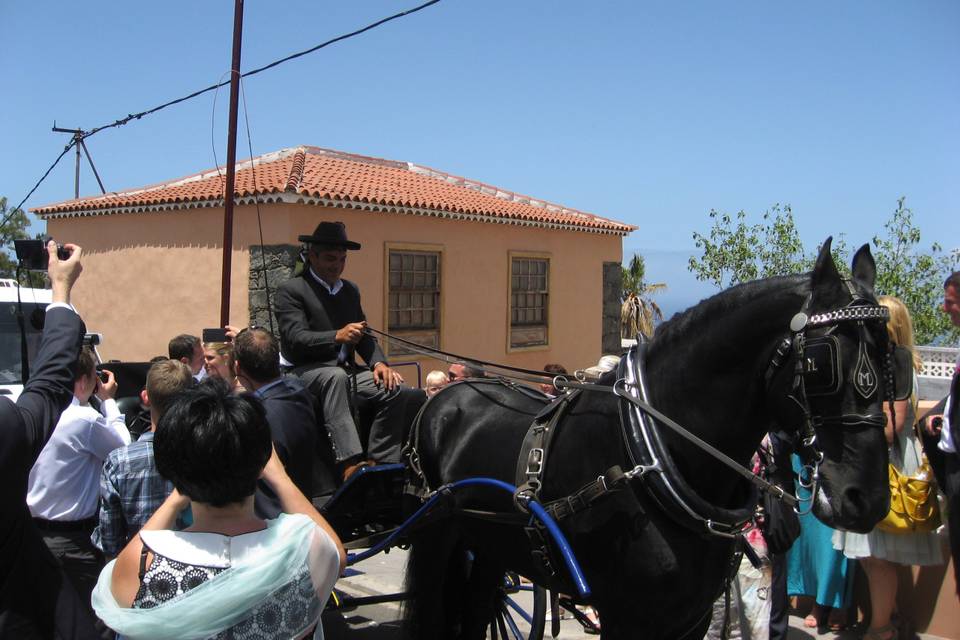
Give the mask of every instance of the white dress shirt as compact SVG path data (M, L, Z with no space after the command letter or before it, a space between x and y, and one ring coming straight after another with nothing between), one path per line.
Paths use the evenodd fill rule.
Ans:
M343 285L342 279L338 279L336 283L331 287L328 283L316 274L311 267L309 272L313 279L324 287L330 295L335 295L342 289Z
M943 421L938 448L943 451L949 453L955 453L957 450L956 445L958 444L953 442L949 417L951 410L951 404L954 399L951 393L948 398L944 407L943 416ZM958 356L956 367L954 375L960 375L960 356Z
M27 503L33 517L59 521L77 521L92 517L96 514L99 496L99 478L104 460L112 450L130 443L131 438L116 402L110 398L102 402L103 416L89 404L83 406L75 396L70 405L63 412L51 437L39 455L29 475Z

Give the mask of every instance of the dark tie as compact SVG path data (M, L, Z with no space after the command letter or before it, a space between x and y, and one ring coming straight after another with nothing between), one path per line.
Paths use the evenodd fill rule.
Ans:
M950 431L955 450L960 454L960 422L960 366L953 375L951 386L950 397L950 411L948 416Z

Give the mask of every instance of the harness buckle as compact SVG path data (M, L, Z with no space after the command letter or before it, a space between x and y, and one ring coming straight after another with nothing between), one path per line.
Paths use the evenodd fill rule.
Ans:
M597 477L597 481L601 487L603 492L605 492L609 491L608 487L606 483L606 479L604 475L603 476L602 474Z
M541 474L543 466L544 456L544 452L543 448L532 448L529 453L527 462L526 475L537 477Z

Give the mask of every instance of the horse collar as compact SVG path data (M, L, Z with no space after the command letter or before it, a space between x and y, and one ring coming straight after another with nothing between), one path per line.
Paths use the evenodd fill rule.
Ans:
M642 412L636 404L623 396L620 403L621 429L635 470L645 491L675 522L697 533L733 538L741 535L752 526L759 495L756 484L752 483L743 507L733 509L723 508L706 501L688 484L679 472L653 417L646 411ZM640 344L622 357L618 370L618 375L629 395L646 404L648 399L644 364L647 344Z

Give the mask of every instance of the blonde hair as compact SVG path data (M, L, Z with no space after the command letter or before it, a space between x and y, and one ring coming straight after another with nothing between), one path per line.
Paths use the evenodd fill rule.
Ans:
M425 385L429 387L434 385L438 386L444 384L448 378L448 374L440 370L434 370L429 372L425 378Z
M190 368L179 360L163 359L153 364L148 371L146 379L146 388L150 406L155 410L157 421L163 416L178 394L191 386L193 381Z
M890 319L887 323L887 329L889 337L893 344L908 349L912 357L914 369L918 374L922 369L922 360L915 350L912 321L909 311L902 301L894 296L883 295L878 297L878 302L890 310ZM912 389L909 401L916 417L918 409L918 396Z
M233 345L232 343L222 342L209 342L203 344L204 350L211 350L225 358L226 363L229 370L232 375L235 375L236 370Z
M902 301L894 296L883 295L878 297L878 302L890 310L890 319L886 324L889 337L894 344L910 350L915 371L920 374L923 365L922 360L915 348L913 327L909 311Z

